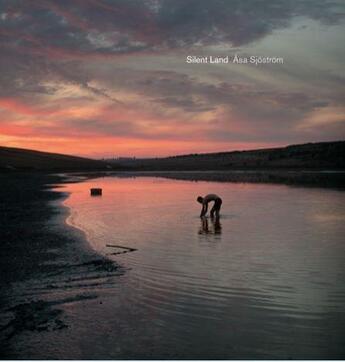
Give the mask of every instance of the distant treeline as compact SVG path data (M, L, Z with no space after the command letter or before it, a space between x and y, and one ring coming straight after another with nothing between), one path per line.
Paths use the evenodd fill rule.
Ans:
M330 169L345 169L344 154L345 156L345 141L313 143L298 145L293 145L282 148L276 148L246 151L240 151L200 154L191 154L187 155L162 158L138 159L117 159L113 161L117 165L130 170L160 171L193 170L228 170L267 169L313 169L317 170ZM113 160L107 160L109 163Z

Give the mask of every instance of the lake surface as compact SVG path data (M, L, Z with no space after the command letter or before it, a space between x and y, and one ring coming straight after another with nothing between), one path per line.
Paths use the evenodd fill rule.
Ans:
M65 190L71 193L65 202L72 212L66 222L85 231L89 242L95 250L122 265L126 271L115 284L107 287L109 291L101 310L94 307L91 326L83 331L83 346L87 359L96 356L115 358L257 358L294 359L344 358L345 348L345 193L341 191L268 184L215 182L176 180L152 177L105 177L67 185ZM223 198L220 222L208 219L202 221L199 217L201 205L196 202L196 196L214 192ZM103 187L102 197L90 197L90 187ZM137 251L116 254L127 250L113 245L133 248Z

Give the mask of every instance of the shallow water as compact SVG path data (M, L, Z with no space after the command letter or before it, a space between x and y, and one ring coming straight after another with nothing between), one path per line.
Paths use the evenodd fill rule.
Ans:
M106 177L68 185L66 190L72 193L64 203L72 210L67 222L83 230L94 249L124 266L126 271L107 298L107 306L93 311L92 330L83 331L85 357L122 358L226 358L344 358L345 304L345 192L332 190L300 188L281 185L182 181L151 177ZM224 199L219 222L209 219L200 221L200 205L195 201L196 196L215 192ZM91 197L88 190L92 187L103 187L102 197ZM112 245L137 249L119 255L126 250Z

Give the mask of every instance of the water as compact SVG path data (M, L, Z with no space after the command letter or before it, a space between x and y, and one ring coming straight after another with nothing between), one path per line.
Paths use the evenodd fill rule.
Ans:
M64 203L72 210L67 222L83 230L95 250L122 265L126 271L107 298L107 306L101 311L94 309L99 328L83 333L87 340L93 340L92 346L84 342L85 356L91 357L94 350L98 357L177 358L299 358L340 358L345 356L345 315L344 311L345 293L345 193L341 191L292 187L282 185L183 181L152 177L105 177L67 185L70 196ZM196 202L196 196L215 192L223 198L220 222L209 219L201 221L199 215L201 206ZM90 197L89 191L90 187L103 187L103 197ZM124 254L116 254L127 250L108 245L116 245L138 249Z

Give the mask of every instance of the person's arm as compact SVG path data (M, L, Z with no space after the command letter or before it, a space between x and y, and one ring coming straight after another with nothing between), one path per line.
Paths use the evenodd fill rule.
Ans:
M200 217L204 217L206 215L208 208L208 203L204 203L206 204L203 204L201 212Z

